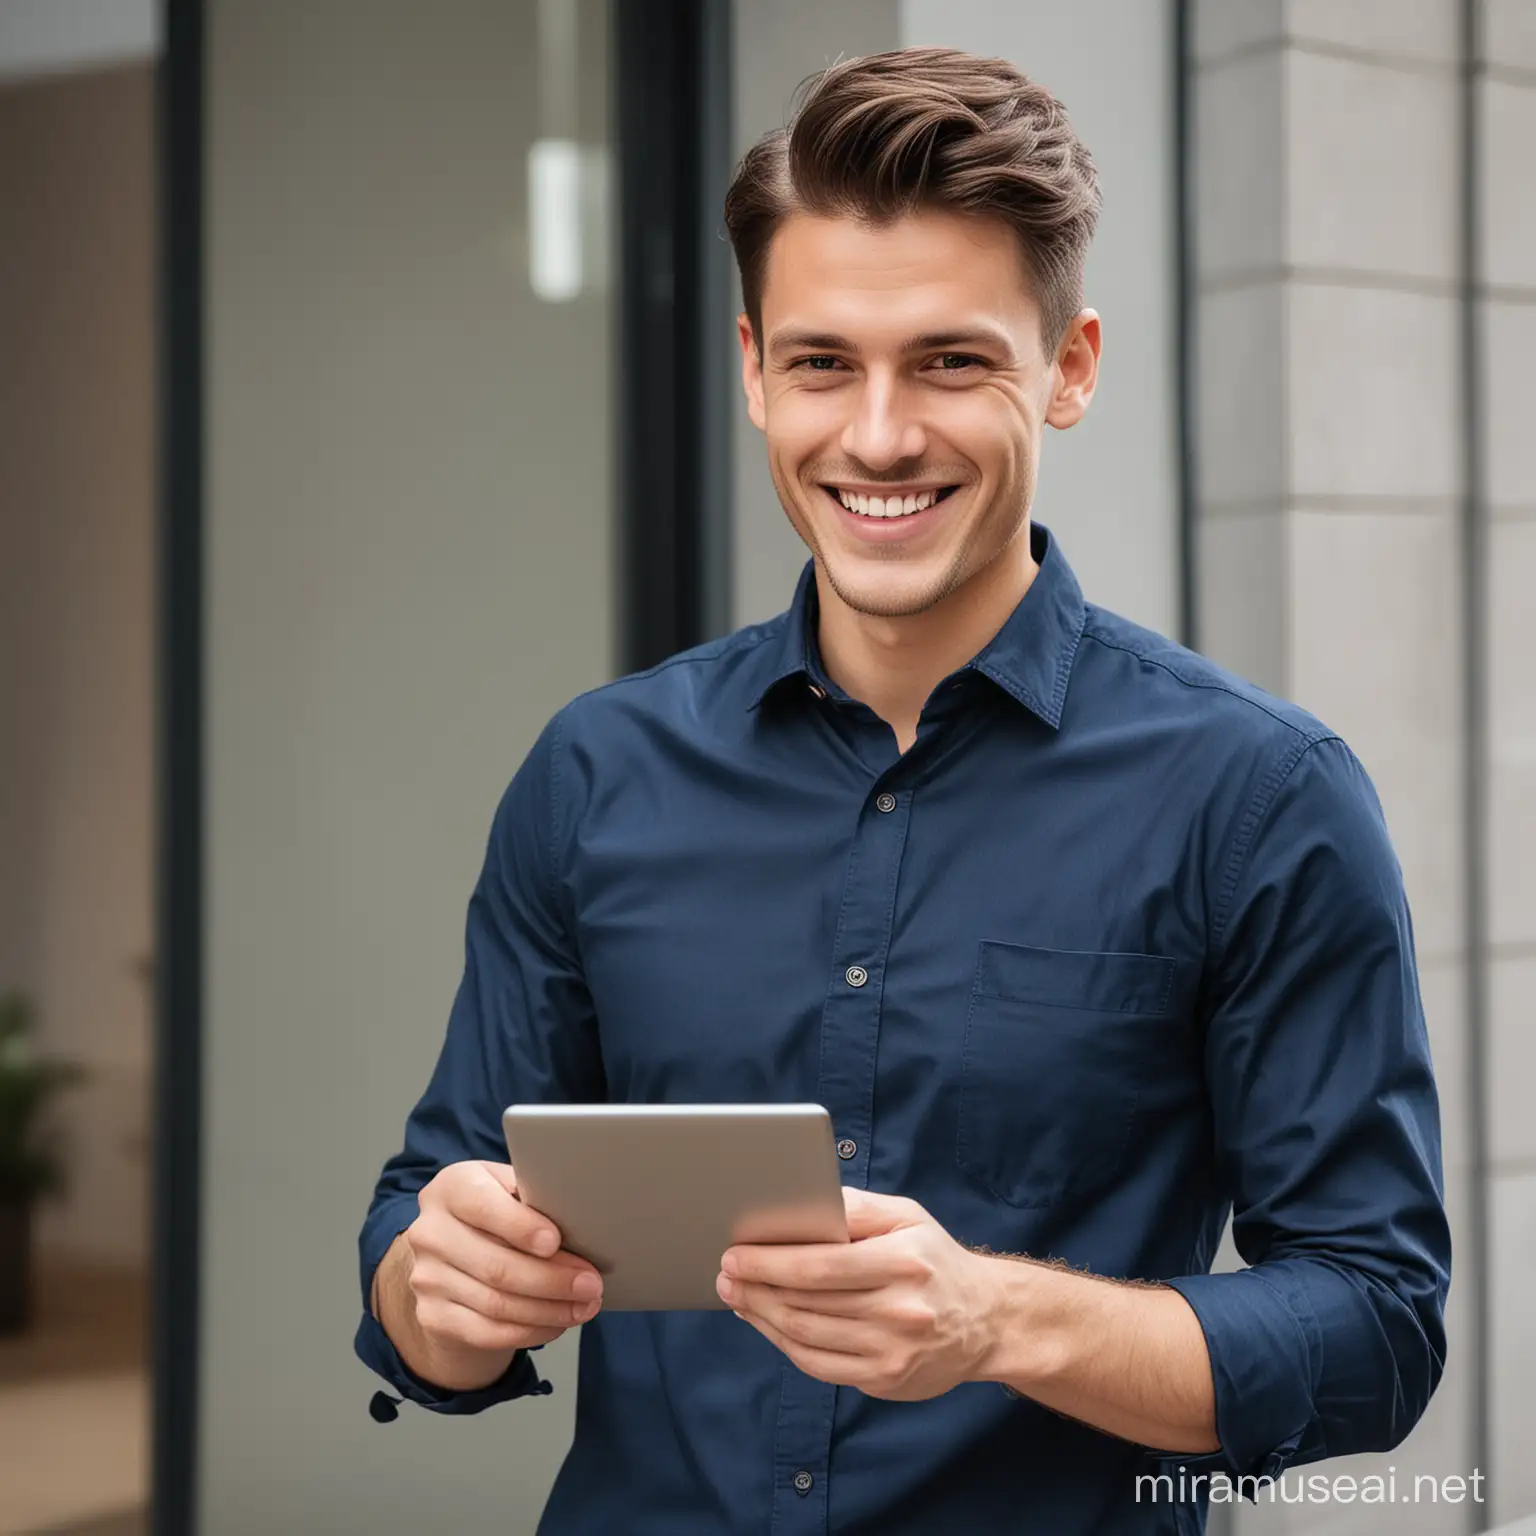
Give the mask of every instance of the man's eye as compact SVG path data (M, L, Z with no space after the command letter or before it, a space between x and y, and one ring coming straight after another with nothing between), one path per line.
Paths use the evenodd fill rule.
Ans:
M830 355L814 355L797 360L792 366L810 371L830 372L840 365L839 359Z
M980 359L970 355L954 353L946 353L939 356L939 360L941 371L962 371L967 368L981 365Z

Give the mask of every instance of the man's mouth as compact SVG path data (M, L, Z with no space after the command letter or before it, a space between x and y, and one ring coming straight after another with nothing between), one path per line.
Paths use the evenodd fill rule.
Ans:
M943 501L956 490L958 486L930 487L919 490L906 490L896 487L881 496L823 484L822 489L846 510L858 516L872 519L892 519L911 516Z

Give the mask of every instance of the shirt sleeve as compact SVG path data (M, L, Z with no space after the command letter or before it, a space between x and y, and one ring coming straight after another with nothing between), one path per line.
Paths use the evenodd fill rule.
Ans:
M1416 972L1410 913L1380 803L1363 768L1341 739L1331 736L1301 744L1261 783L1240 825L1217 889L1204 1053L1219 1160L1232 1201L1234 1243L1248 1267L1234 1273L1187 1276L1170 1281L1197 1314L1210 1352L1220 1453L1202 1460L1232 1477L1278 1476L1288 1465L1398 1445L1420 1418L1443 1372L1451 1242L1444 1207L1438 1105Z
M519 1395L547 1392L527 1352L518 1352L502 1379L479 1392L455 1393L440 1391L411 1373L370 1310L373 1275L394 1238L416 1219L419 1192L442 1167L464 1160L508 1161L501 1112L515 1102L601 1102L606 1096L594 1011L577 956L572 920L559 876L562 808L559 756L562 716L546 726L502 798L494 817L481 872L468 907L464 968L433 1075L406 1123L403 1147L385 1164L359 1237L363 1313L354 1344L360 1358L407 1399L443 1413L470 1413Z

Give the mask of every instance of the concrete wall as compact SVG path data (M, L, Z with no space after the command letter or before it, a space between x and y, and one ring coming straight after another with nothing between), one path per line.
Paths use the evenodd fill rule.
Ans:
M1107 202L1088 267L1087 301L1105 317L1105 362L1098 395L1086 421L1067 434L1047 433L1034 512L1059 534L1091 598L1169 633L1177 628L1176 456L1171 12L1164 0L1080 0L1069 8L1044 0L1005 4L981 0L737 0L737 153L790 114L794 89L807 76L840 58L911 45L947 45L1006 58L1061 96L1101 172ZM790 528L768 477L762 439L737 402L735 527L736 623L753 622L784 609L808 552Z
M1481 85L1483 272L1488 294L1482 308L1487 489L1491 512L1488 609L1481 617L1488 664L1490 756L1489 810L1489 1207L1493 1353L1490 1396L1495 1511L1500 1520L1536 1511L1536 1312L1532 1305L1532 1276L1536 1271L1536 1120L1530 1105L1536 1078L1536 677L1536 628L1531 595L1536 589L1536 389L1530 362L1536 351L1536 202L1531 186L1536 137L1536 8L1522 0L1486 0L1483 15L1486 74Z
M154 401L153 276L154 249L153 72L145 62L25 79L13 72L40 59L0 31L0 190L0 851L0 986L21 985L39 1005L44 1047L82 1060L91 1078L60 1105L72 1179L68 1201L45 1209L38 1239L45 1248L93 1260L141 1264L147 1248L147 1136L150 1003L145 966L152 950Z
M1066 433L1047 430L1033 515L1057 532L1089 599L1170 635L1178 626L1176 282L1172 5L1166 0L938 0L901 0L901 45L944 45L1006 59L1060 97L1099 171L1105 206L1087 264L1085 299L1103 318L1104 351L1099 388L1085 420Z
M1486 361L1483 434L1492 510L1489 609L1467 616L1461 602L1467 468L1461 446L1459 0L1339 4L1305 0L1203 0L1197 7L1197 142L1202 633L1212 654L1316 711L1354 744L1380 790L1414 907L1422 987L1441 1092L1447 1196L1457 1243L1446 1377L1422 1424L1397 1452L1328 1470L1467 1475L1480 1461L1491 1502L1453 1512L1423 1503L1394 1510L1394 1531L1472 1530L1536 1510L1536 1475L1527 1451L1536 1435L1536 1333L1528 1281L1536 1255L1536 1153L1528 1110L1536 921L1536 708L1527 659L1533 652L1528 593L1536 576L1536 460L1531 456L1529 354L1536 337L1536 231L1527 182L1536 129L1536 12L1520 0L1489 0L1480 8L1491 65L1481 89ZM1490 944L1471 953L1466 932L1463 637L1468 622L1484 627L1492 756L1487 837ZM1491 1447L1474 1445L1476 1376L1472 1324L1481 1286L1472 1227L1475 1128L1490 1132ZM1380 1530L1378 1510L1302 1507L1240 1512L1239 1532L1294 1530L1329 1535ZM1490 1102L1468 1099L1467 967L1480 967L1490 988Z
M597 298L542 304L528 287L525 153L541 126L534 7L383 0L224 0L208 8L207 933L203 1318L199 1484L201 1536L337 1531L532 1530L570 1435L574 1403L574 1338L540 1356L558 1391L473 1419L442 1419L411 1408L387 1428L367 1417L374 1380L351 1356L358 1306L354 1242L373 1183L435 1058L461 969L464 915L498 797L545 719L574 694L610 676L610 305ZM582 4L576 131L596 145L607 137L604 7Z
M1456 4L1329 6L1213 2L1197 7L1196 145L1201 633L1211 654L1315 711L1352 743L1379 788L1414 908L1422 987L1442 1093L1448 1196L1458 1240L1466 1237L1469 1155L1465 1076L1461 693L1456 355ZM1329 1463L1329 1473L1465 1474L1471 1469L1468 1247L1459 1240L1446 1376L1422 1423L1394 1454ZM1368 1506L1268 1505L1236 1512L1238 1533L1378 1531L1381 1512ZM1422 1503L1393 1510L1394 1530L1447 1531L1447 1511Z

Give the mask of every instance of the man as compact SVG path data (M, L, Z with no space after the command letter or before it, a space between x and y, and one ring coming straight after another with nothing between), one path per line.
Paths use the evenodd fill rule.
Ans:
M789 612L578 698L550 721L502 799L469 913L466 968L436 1072L379 1184L362 1237L361 1355L409 1399L464 1413L543 1389L529 1351L583 1323L576 1435L540 1527L555 1532L1148 1532L1198 1529L1212 1471L1240 1478L1402 1441L1441 1377L1449 1262L1436 1103L1401 879L1371 784L1343 741L1311 716L1084 599L1058 544L1029 514L1044 431L1080 421L1095 390L1102 327L1080 290L1099 199L1093 168L1056 100L1004 63L943 50L911 50L841 63L815 81L789 131L761 141L739 167L725 210L743 281L742 377L781 503L812 554ZM734 1250L722 1256L723 1312L603 1314L600 1280L516 1194L498 1126L505 1104L535 1101L820 1101L836 1126L853 1243ZM1184 1467L1183 1506L1140 1498L1137 1477ZM1244 1272L1207 1273L1230 1208Z

